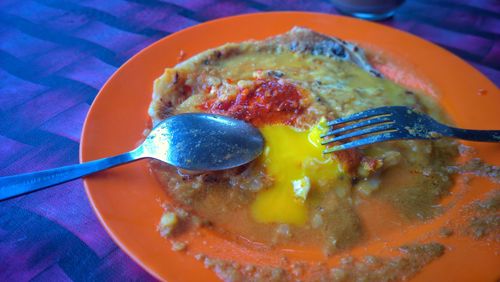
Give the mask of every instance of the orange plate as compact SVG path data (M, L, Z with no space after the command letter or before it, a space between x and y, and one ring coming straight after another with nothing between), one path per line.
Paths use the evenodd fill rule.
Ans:
M189 56L224 43L263 38L285 32L297 25L355 42L389 60L374 62L385 74L395 80L414 88L419 88L436 97L458 126L477 129L500 128L499 110L500 96L494 84L465 62L441 48L410 34L377 24L345 17L314 13L287 12L244 15L221 19L192 27L169 36L144 49L120 68L103 87L92 106L85 123L81 145L81 161L87 161L124 152L134 148L140 142L144 130L150 126L147 110L151 97L153 81L162 74L164 68L174 66L182 49ZM85 184L88 196L101 222L117 244L140 265L159 279L173 281L217 281L215 274L193 258L192 253L202 252L217 257L252 263L276 263L284 253L291 259L316 260L323 259L319 250L287 250L259 251L225 239L204 229L195 237L186 238L191 241L188 254L171 251L169 242L159 236L156 226L162 213L161 202L168 201L160 186L150 174L145 160L110 170L85 178ZM445 255L432 263L416 276L414 280L425 281L432 277L436 281L491 281L499 277L499 257L495 254L500 248L498 243L477 241L457 235L447 238L427 234L434 232L446 222L460 218L459 206L481 197L495 185L483 179L475 179L468 187L455 185L452 195L456 197L457 205L442 216L432 221L388 234L388 243L377 241L353 249L348 252L355 256L367 253L384 255L388 245L396 246L425 238L442 242L448 247ZM496 144L467 143L477 149L479 157L493 164L500 164L500 146ZM479 88L486 90L487 95L478 95ZM337 262L340 256L334 256L329 262Z

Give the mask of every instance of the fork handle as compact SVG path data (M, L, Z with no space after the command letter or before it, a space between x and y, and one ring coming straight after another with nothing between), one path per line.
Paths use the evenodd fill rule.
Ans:
M448 127L448 136L459 138L465 140L484 142L500 142L500 130L476 130L456 128L452 127Z

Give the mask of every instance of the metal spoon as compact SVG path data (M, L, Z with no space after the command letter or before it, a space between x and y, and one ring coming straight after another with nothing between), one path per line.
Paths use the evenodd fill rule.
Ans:
M200 113L189 113L172 116L155 126L141 145L134 150L123 154L79 164L42 171L4 177L0 177L0 201L17 196L35 191L78 178L109 168L144 158L152 158L186 170L199 171L211 171L222 170L236 167L252 161L261 154L264 144L264 140L259 130L245 122L224 116Z

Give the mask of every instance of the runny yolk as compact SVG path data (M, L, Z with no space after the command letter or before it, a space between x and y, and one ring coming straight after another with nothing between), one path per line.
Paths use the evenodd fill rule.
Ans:
M312 192L320 192L333 187L337 184L344 185L345 181L341 177L344 173L344 168L337 160L329 155L323 155L324 146L320 144L320 135L325 129L326 125L324 119L308 130L301 131L293 127L281 124L266 125L260 129L266 141L266 146L263 154L260 159L266 168L267 174L273 178L273 185L267 189L259 192L251 207L252 215L257 222L266 223L282 223L298 225L302 225L306 223L308 216L307 208L308 194Z

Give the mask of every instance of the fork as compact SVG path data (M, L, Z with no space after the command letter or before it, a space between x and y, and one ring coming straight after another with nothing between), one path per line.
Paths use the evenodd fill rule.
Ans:
M451 127L438 122L436 120L425 114L417 112L410 108L402 106L386 106L372 109L357 113L328 122L327 125L332 128L326 133L321 135L324 141L320 144L327 145L341 141L350 141L345 143L331 146L324 150L325 154L333 152L391 140L426 139L434 140L443 137L452 137L471 141L490 142L500 142L500 130L474 130Z

